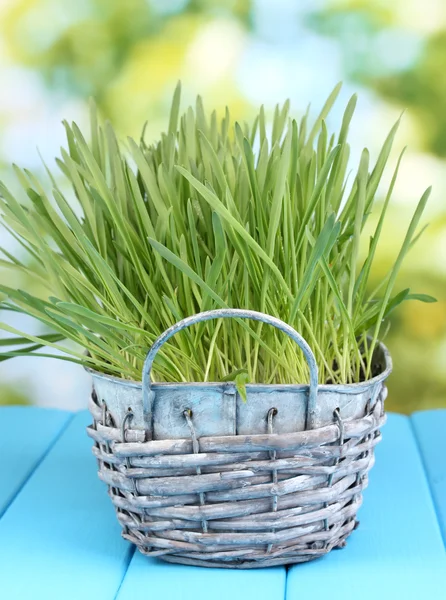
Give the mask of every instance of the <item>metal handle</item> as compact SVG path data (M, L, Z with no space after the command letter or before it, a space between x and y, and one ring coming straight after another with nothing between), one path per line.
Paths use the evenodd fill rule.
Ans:
M292 327L279 319L260 312L240 309L218 309L199 313L181 320L166 330L155 340L146 357L143 368L142 380L143 390L143 407L148 437L151 437L154 394L151 383L150 376L155 356L162 346L176 333L196 323L219 318L248 318L256 321L260 321L273 326L287 334L301 348L307 361L310 373L309 392L307 408L307 428L311 429L314 421L317 397L318 379L318 369L313 352L303 337Z

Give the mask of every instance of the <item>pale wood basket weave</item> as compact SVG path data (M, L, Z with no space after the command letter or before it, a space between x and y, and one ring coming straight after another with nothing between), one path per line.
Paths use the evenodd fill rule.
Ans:
M100 477L107 485L126 539L136 544L142 553L172 562L209 567L252 568L304 562L324 555L334 548L343 548L347 537L357 526L356 513L362 502L362 491L367 485L367 474L374 462L374 447L381 439L380 428L385 421L383 405L386 394L384 381L391 369L391 361L385 348L381 345L376 357L381 373L369 381L353 385L318 385L316 362L309 346L295 330L280 320L257 312L229 309L201 313L176 324L159 337L147 355L142 384L93 373L94 387L90 408L94 421L88 432L95 442L93 451L98 460ZM275 326L291 337L302 349L310 368L310 385L248 385L247 402L243 403L232 384L151 384L150 373L157 350L177 331L203 320L223 317L251 318Z

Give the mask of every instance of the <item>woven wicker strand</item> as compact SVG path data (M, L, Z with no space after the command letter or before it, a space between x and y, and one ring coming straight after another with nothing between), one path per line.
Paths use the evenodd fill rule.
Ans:
M322 556L335 548L344 547L346 539L357 526L356 513L362 502L362 490L367 486L367 474L374 463L374 448L381 438L379 430L385 421L383 406L385 391L384 385L376 402L362 418L344 422L338 410L334 411L332 424L310 430L287 434L274 434L274 418L277 412L273 405L265 416L265 434L197 438L192 410L185 411L183 416L190 431L190 438L170 440L146 440L145 432L131 428L132 412L127 414L120 427L116 427L105 403L100 403L93 392L90 409L95 421L88 431L94 442L93 452L99 462L99 476L107 485L126 539L137 545L144 554L161 557L167 561L200 566L232 568L252 568L304 562Z

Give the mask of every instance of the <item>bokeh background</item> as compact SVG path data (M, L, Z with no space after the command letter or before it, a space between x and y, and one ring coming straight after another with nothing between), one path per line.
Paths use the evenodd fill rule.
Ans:
M183 107L200 92L207 106L221 109L227 104L236 118L247 119L262 102L271 114L276 103L290 98L294 115L300 116L310 100L316 111L338 80L345 81L340 100L328 124L337 128L346 100L356 90L360 96L351 136L354 157L367 144L373 157L394 121L405 111L394 155L407 143L408 147L374 274L378 281L395 256L416 203L424 189L433 183L433 192L425 220L430 225L409 256L399 282L401 287L437 296L438 304L406 303L393 318L386 342L394 357L394 372L390 380L389 408L403 412L446 405L446 2L440 0L179 0L0 0L0 178L15 188L10 164L14 162L41 174L42 168L37 149L51 165L63 141L62 118L86 126L88 96L95 98L103 117L111 119L121 135L139 136L144 122L148 120L147 137L155 137L166 126L169 102L177 79L183 80ZM89 376L79 367L66 362L40 358L22 358L0 363L0 403L31 403L75 409L85 406L90 388ZM13 240L0 231L0 243L11 251L21 252ZM11 281L11 275L0 269L0 280L26 289L27 281ZM32 331L36 325L20 316L13 325ZM0 319L11 321L11 315L0 314Z

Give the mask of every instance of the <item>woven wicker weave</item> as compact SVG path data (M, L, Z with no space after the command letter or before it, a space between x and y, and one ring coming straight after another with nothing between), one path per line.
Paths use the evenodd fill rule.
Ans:
M162 557L166 561L211 567L252 568L304 562L324 555L332 549L344 547L347 536L357 527L356 514L362 500L362 491L367 485L367 474L374 462L374 448L381 438L379 430L385 420L383 404L387 390L381 381L373 399L368 400L363 417L345 420L340 409L333 410L331 424L291 433L275 433L275 420L279 417L274 393L270 394L271 405L264 415L264 433L197 437L194 412L186 407L181 415L189 433L187 437L172 439L151 439L146 429L132 428L133 410L129 410L119 424L108 409L107 403L93 392L90 408L95 423L87 430L95 443L93 450L99 465L99 476L107 485L126 539L134 543L145 555Z

